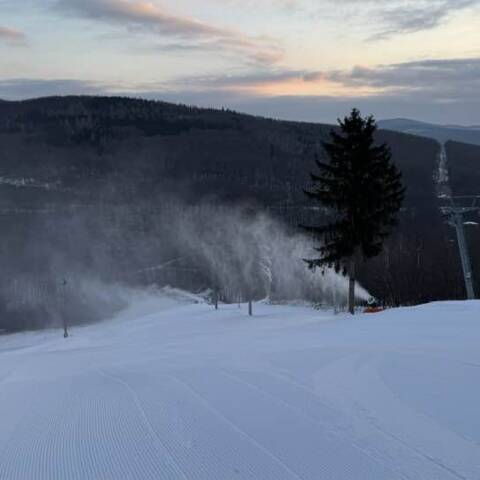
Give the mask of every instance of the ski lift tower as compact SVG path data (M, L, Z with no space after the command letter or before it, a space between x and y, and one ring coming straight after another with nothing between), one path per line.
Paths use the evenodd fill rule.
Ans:
M465 222L465 215L471 213L480 212L480 195L476 196L466 196L448 197L450 205L441 208L442 213L447 216L449 225L455 227L462 266L467 296L469 300L475 299L475 294L473 282L473 276L471 262L465 235L465 225L479 225L475 222ZM459 203L464 203L463 207Z

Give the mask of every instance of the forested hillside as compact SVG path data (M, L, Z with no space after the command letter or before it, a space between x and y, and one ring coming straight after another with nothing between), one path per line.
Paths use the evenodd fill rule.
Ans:
M197 254L193 239L202 237L205 242L218 242L211 232L221 234L225 218L236 219L231 213L242 207L237 220L248 230L255 216L263 212L293 235L299 223L321 218L322 212L307 203L302 190L308 184L315 157L323 157L321 144L332 127L327 125L278 121L225 111L201 109L164 103L122 98L83 97L59 97L27 101L0 103L0 204L3 235L0 248L3 320L0 328L39 324L38 316L24 313L35 303L47 316L51 307L44 299L59 288L58 279L81 272L103 279L133 283L166 283L197 289L212 287L221 280L206 265L205 257ZM439 213L434 179L438 161L439 146L434 140L381 130L377 139L390 145L407 187L407 199L398 230L389 241L384 254L362 269L361 282L372 293L391 304L420 302L436 299L462 297L463 289L458 258L452 235ZM179 237L178 218L201 221L203 229L192 230ZM78 321L86 321L96 316L92 308L76 297ZM241 292L249 282L244 276L235 284ZM234 258L227 245L218 256ZM236 276L234 263L228 263L229 278ZM178 259L161 270L152 267ZM259 286L254 294L260 298L266 292ZM223 294L232 297L233 286ZM253 266L247 276L257 276Z

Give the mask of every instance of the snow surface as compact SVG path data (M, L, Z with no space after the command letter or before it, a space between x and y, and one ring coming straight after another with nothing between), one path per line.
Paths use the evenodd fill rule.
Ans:
M73 329L71 338L64 340L59 330L0 336L0 478L9 480L102 479L282 480L365 479L480 479L480 302L439 303L353 318L296 306L255 305L255 316L249 319L245 306L221 306L219 311L184 296L153 297L146 294L113 321Z

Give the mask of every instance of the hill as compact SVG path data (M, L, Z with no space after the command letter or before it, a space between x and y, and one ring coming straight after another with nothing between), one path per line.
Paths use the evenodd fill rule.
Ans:
M117 183L124 181L130 183L152 181L151 175L163 183L180 179L188 183L185 194L202 192L213 193L223 200L245 198L253 195L257 199L265 197L269 204L280 204L284 202L285 191L288 185L305 185L314 156L321 154L321 141L325 139L332 127L328 125L278 121L225 111L202 109L159 102L110 97L56 97L22 102L6 102L0 106L0 131L2 143L1 169L5 176L32 177L42 184L77 182L76 186L87 190L89 185L81 184L82 179L105 181L113 176L119 177ZM412 202L430 197L433 190L430 174L435 169L437 148L434 143L391 132L380 132L378 141L388 141L409 185L409 197ZM295 201L303 200L301 191L297 188L292 192Z
M259 299L268 292L260 273L244 269L287 235L297 235L297 224L321 219L323 213L306 204L302 189L308 184L315 157L324 155L320 143L328 137L331 125L278 121L231 112L117 97L53 97L27 101L0 103L0 205L3 239L0 251L4 328L21 325L42 323L27 305L34 305L41 318L58 317L63 278L92 275L103 281L126 281L132 284L159 283L197 290L211 287L222 278L222 295L232 300L252 288ZM463 290L457 252L451 245L452 234L439 216L434 179L440 147L435 140L389 131L379 131L377 141L390 144L394 159L402 171L408 194L399 229L389 242L384 254L361 270L361 281L369 291L390 304L415 303L434 299L463 297ZM81 322L96 317L89 303L74 295L67 303L76 306L71 317ZM291 242L284 240L276 258L291 256ZM257 216L263 213L277 224L267 230ZM210 246L221 245L212 259ZM238 230L226 230L234 218ZM74 293L78 281L68 283ZM274 281L272 294L281 287Z

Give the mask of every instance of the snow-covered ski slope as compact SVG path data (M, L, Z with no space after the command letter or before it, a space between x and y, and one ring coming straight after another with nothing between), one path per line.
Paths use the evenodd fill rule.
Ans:
M480 479L480 302L441 303L389 311L379 315L337 316L303 307L255 305L256 315L249 319L245 307L223 306L216 313L211 306L172 299L145 297L112 321L75 329L66 341L59 330L0 336L0 478L9 480L104 479L272 480L375 479Z

